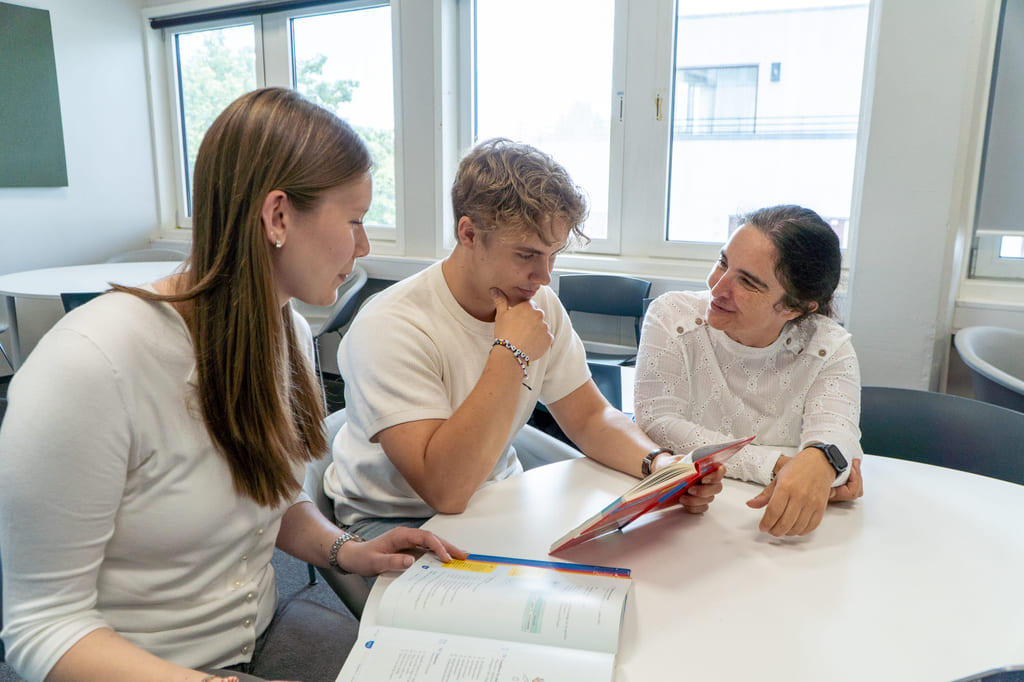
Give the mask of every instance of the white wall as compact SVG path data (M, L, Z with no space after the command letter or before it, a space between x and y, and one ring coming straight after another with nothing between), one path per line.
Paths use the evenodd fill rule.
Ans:
M977 173L978 117L987 79L983 65L993 2L963 2L959 0L878 0L875 9L878 29L873 57L875 77L864 91L869 123L865 131L863 184L860 199L853 202L857 227L852 254L849 324L860 361L864 383L934 390L941 387L949 347L954 301L961 272Z
M50 11L68 175L67 188L0 188L0 274L36 268L97 262L117 252L146 246L157 229L153 158L138 1L134 0L105 0L96 3L79 0L17 0L20 4ZM59 305L21 300L18 307L23 350L27 351L61 313Z

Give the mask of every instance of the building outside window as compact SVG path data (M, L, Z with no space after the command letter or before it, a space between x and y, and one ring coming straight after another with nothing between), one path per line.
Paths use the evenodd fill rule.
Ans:
M833 224L845 248L850 214L868 11L867 3L839 3L774 0L761 3L730 1L678 0L674 57L676 73L673 109L667 238L671 242L723 243L735 227L740 216L761 206L794 202L812 208Z

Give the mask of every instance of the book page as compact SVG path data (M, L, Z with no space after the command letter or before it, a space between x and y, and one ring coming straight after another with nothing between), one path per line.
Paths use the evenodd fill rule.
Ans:
M611 682L614 671L614 654L558 648L487 639L378 626L370 629L354 646L336 682L555 682Z
M503 564L489 561L455 560L444 565L434 555L426 554L389 585L381 600L377 622L381 625L528 643L615 653L626 596L631 585L631 579L533 566Z
M692 462L692 452L670 466L664 467L643 479L637 484L622 495L622 499L629 500L639 497L652 490L661 488L674 481L681 481L698 473L697 467Z

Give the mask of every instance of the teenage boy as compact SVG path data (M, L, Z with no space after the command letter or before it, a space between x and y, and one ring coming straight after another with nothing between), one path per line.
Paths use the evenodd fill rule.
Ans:
M562 167L547 155L527 145L498 138L478 145L461 161L452 190L457 245L447 258L381 292L362 309L344 336L338 351L339 368L344 376L347 422L333 442L333 464L325 474L325 490L334 500L337 520L359 536L373 537L396 525L419 525L436 512L460 513L480 486L524 471L511 443L540 399L582 453L612 468L640 478L680 458L651 441L626 415L610 406L591 379L583 347L555 293L548 286L556 255L573 241L585 240L581 228L587 213L586 198ZM721 489L721 469L690 489L680 502L688 512L702 513Z

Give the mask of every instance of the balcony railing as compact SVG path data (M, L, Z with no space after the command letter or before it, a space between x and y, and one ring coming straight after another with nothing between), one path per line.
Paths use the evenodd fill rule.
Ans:
M694 137L768 137L773 138L796 137L854 137L857 131L858 119L857 115L827 115L823 116L735 117L687 118L675 120L673 128L675 138Z

